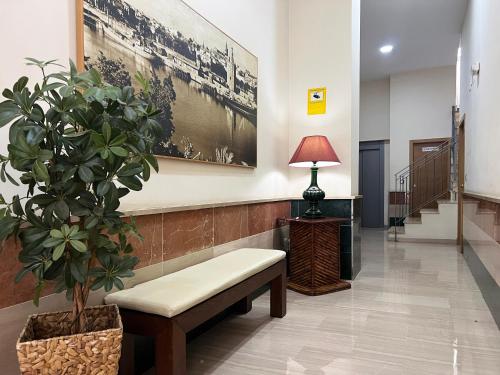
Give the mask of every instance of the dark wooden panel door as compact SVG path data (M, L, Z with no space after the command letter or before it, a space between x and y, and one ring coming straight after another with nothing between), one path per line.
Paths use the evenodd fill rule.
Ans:
M384 142L360 142L359 169L359 193L363 196L361 218L361 226L371 228L379 228L384 226Z
M437 208L437 199L445 196L448 190L450 174L450 151L440 152L440 148L450 139L431 139L429 140L416 140L410 141L410 154L412 166L410 172L411 198L411 210L414 211L420 208ZM419 215L418 211L413 214Z

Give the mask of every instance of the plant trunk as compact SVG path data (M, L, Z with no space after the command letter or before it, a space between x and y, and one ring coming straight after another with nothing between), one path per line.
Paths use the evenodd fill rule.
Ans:
M89 277L85 283L76 283L73 289L73 300L72 323L72 334L88 332L87 320L85 314L85 309L90 291L92 281ZM91 254L91 258L87 266L87 273L95 265L96 259L95 248L89 239L88 244ZM80 218L80 226L83 231L83 218Z
M85 308L85 299L83 289L83 284L78 283L74 286L73 293L73 303L72 320L73 324L72 325L72 329L71 333L73 334L82 333L87 331L87 324L84 310Z
M86 282L82 287L83 293L83 300L84 306L86 306L90 291L90 289L93 281L94 280L89 277ZM91 248L90 245L90 240L89 242L89 248L91 252L91 258L88 264L88 268L87 272L89 273L92 268L95 267L96 259L96 253L95 248Z

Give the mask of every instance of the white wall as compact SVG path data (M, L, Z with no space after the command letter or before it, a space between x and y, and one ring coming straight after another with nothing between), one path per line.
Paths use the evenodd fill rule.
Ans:
M360 110L360 56L361 50L360 46L361 32L361 0L351 0L351 141L351 194L356 196L359 192L359 132Z
M44 2L24 0L7 0L1 2L0 23L0 34L3 38L2 57L0 64L0 93L6 87L10 88L20 76L24 75L30 78L32 87L34 81L40 78L37 68L25 65L24 57L32 57L45 60L56 58L66 65L69 58L75 59L76 53L75 24L75 12L74 1L66 1L48 0ZM0 183L0 191L6 199L15 194L25 193L25 189L16 188L8 183ZM0 153L7 156L8 127L6 126L0 129ZM0 101L6 99L1 96Z
M125 207L156 206L245 200L286 196L288 189L288 138L289 46L289 12L287 0L255 0L249 1L213 0L187 0L188 4L257 56L259 61L258 154L258 169L253 169L207 165L181 161L160 160L160 174L153 176L142 192L136 193L127 198ZM0 15L0 34L2 38L2 60L0 64L0 88L11 87L15 79L21 75L38 78L37 71L24 65L23 58L29 56L41 59L57 58L65 64L69 57L75 58L75 1L47 0L43 1L21 0L3 0ZM6 153L8 128L0 129L0 153ZM6 196L11 195L15 190L2 183L0 190Z
M390 79L385 79L361 82L360 89L360 100L359 111L360 115L359 126L359 141L377 141L384 140L388 141L390 139ZM390 145L387 141L384 145L384 225L388 225L388 209L390 185Z
M455 66L450 66L422 70L390 76L390 160L391 176L409 164L409 140L451 137L451 113L452 107L455 103Z
M465 141L466 145L465 166L466 175L465 190L496 197L500 197L500 180L499 167L500 151L499 147L500 131L499 99L500 77L500 46L499 42L500 28L500 0L470 0L462 32L461 87L460 100L462 113L466 114L465 131ZM474 82L471 87L471 65L476 62L480 62L480 75L479 82Z
M291 157L302 137L309 135L320 134L328 137L342 162L340 166L321 169L319 175L319 184L329 197L349 196L357 193L358 150L359 66L359 0L316 0L312 1L290 0L290 134L289 151ZM327 87L327 113L323 115L307 116L307 90L312 87ZM309 169L295 168L290 169L290 195L299 196L309 183L310 173Z
M360 108L359 137L360 141L388 140L390 137L390 79L386 79L361 82L360 91Z
M395 173L409 164L409 141L414 139L438 138L451 136L451 107L455 101L455 67L449 66L396 74L387 79L361 82L360 91L360 141L390 140L384 145L385 169L384 190L385 224L388 225L388 199L389 191L394 190L394 184L393 177Z

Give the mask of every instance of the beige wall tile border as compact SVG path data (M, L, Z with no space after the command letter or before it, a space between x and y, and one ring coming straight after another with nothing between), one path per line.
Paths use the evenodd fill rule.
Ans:
M464 194L464 195L469 196L473 198L480 199L496 203L500 204L500 198L498 197L492 196L474 192L469 191L465 191Z
M219 202L199 204L183 205L165 207L165 206L158 207L138 205L126 202L121 205L119 209L125 216L136 216L149 215L174 212L198 210L211 208L224 207L265 203L289 201L292 198L271 198L269 199L250 200L242 201Z
M282 197L280 198L274 198L250 200L219 202L184 205L175 205L167 207L163 206L159 207L151 206L137 205L131 202L126 202L121 205L119 209L125 216L134 216L149 215L165 213L184 211L197 210L211 208L256 204L288 201L293 200L302 200L302 197ZM350 200L363 198L360 194L353 196L327 197L328 200Z

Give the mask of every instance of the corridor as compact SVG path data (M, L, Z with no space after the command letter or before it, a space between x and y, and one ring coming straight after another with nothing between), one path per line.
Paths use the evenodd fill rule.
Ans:
M188 358L190 374L225 374L232 375L295 374L430 375L463 374L498 375L500 371L500 333L465 262L454 246L387 242L383 231L365 230L362 237L363 259L362 271L353 283L351 290L315 297L305 296L288 291L288 315L283 319L271 319L268 315L268 293L255 300L253 310L245 316L233 316L223 321L191 342L189 346Z

